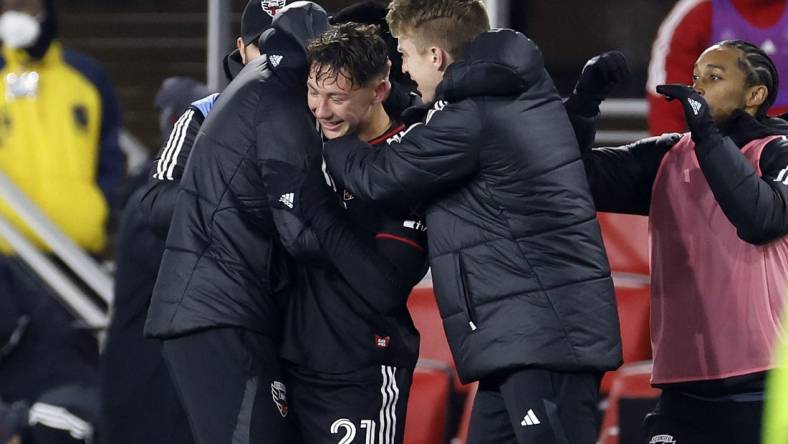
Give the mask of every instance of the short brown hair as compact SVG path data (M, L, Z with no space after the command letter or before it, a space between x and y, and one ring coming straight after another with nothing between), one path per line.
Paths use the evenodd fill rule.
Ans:
M489 19L482 0L392 0L389 6L389 11L386 18L392 33L396 38L405 35L412 37L417 48L422 51L429 46L437 46L445 50L455 59L459 57L465 46L481 34L490 29Z
M388 47L378 33L378 27L374 25L365 25L350 22L330 27L322 34L310 43L307 49L307 58L310 66L316 67L316 81L320 81L340 75L346 77L352 86L364 86L377 77L386 75L388 71Z

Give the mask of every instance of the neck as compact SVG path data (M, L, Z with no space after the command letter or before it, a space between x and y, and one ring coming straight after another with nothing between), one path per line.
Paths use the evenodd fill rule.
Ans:
M372 140L383 134L391 125L391 120L385 110L381 103L375 105L371 111L371 115L367 125L360 129L359 133L359 137L361 140L368 141Z

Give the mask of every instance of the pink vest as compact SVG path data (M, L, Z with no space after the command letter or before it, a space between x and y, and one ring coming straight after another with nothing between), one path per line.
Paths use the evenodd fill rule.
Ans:
M652 189L650 219L652 283L651 332L654 361L652 379L654 384L725 378L766 370L772 367L771 358L774 344L783 331L779 322L784 297L788 296L788 235L761 246L748 244L737 236L735 228L719 207L699 166L690 135L686 134L663 158ZM759 161L764 146L779 135L749 142L741 151L761 176Z

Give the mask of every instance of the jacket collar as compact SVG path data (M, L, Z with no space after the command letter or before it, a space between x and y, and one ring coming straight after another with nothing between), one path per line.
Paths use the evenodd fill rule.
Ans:
M52 64L62 60L63 56L60 41L53 41L42 58L38 59L32 57L23 49L12 49L7 47L3 47L2 52L7 68L12 71L29 69Z
M509 29L495 29L481 34L464 48L460 57L448 67L443 79L437 88L437 97L451 101L477 96L511 96L520 94L542 79L546 75L541 51L532 41L520 33Z
M771 117L759 118L754 117L741 110L736 110L727 121L720 125L722 134L731 138L737 146L741 148L751 141L774 135L788 135L788 122L780 118Z

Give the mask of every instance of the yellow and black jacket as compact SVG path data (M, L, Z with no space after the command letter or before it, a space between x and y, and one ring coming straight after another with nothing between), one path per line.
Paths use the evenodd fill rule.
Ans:
M0 62L0 169L58 226L81 247L95 253L103 249L106 239L106 223L115 188L124 173L125 159L118 145L120 113L109 79L96 62L85 56L63 49L55 40L41 59L32 59L26 51L4 48ZM0 212L45 250L42 244L4 202L0 202Z

